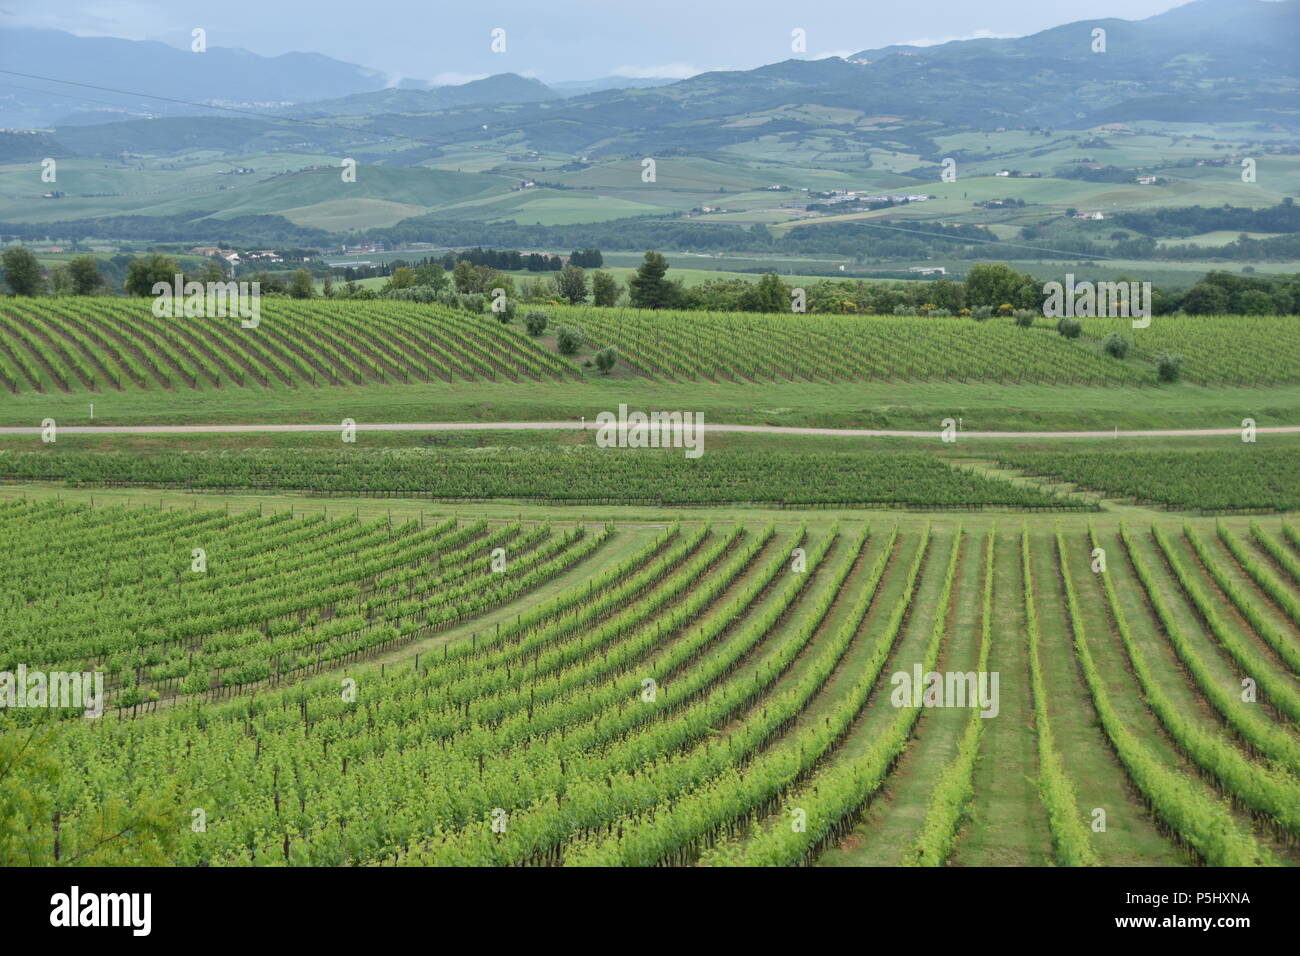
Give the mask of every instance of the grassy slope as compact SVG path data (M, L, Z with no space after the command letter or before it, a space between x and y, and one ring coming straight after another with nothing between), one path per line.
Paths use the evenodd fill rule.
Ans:
M336 423L346 416L364 422L500 421L575 420L625 403L632 407L689 409L702 412L708 422L794 426L937 429L944 417L962 418L962 428L986 430L1046 430L1238 427L1243 417L1254 417L1260 427L1300 422L1300 387L1256 388L1205 388L1192 385L1136 389L931 383L765 384L760 387L703 383L665 384L591 374L586 382L557 384L469 383L283 389L157 390L4 395L0 403L0 425L36 425L47 416L63 424L90 424L90 403L94 402L94 424L281 423Z

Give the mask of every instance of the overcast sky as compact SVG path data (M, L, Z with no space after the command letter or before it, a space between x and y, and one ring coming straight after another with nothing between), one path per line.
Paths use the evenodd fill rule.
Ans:
M159 40L188 49L192 28L205 28L209 46L241 47L266 56L296 51L319 53L402 77L453 83L501 72L515 72L553 82L615 75L684 77L710 69L746 69L796 56L842 55L897 43L927 44L981 36L1022 36L1065 23L1108 16L1142 20L1187 0L915 0L883 3L878 0L567 0L477 0L468 3L438 0L141 0L0 0L0 25L54 28L80 34ZM797 28L806 31L806 54L791 52L791 32ZM505 29L505 53L491 52L491 30Z

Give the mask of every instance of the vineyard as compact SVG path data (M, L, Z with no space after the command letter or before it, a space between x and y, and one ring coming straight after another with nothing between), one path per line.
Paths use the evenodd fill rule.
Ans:
M0 481L61 481L73 486L136 485L207 491L249 490L426 498L443 501L509 499L561 504L646 504L695 505L745 503L836 506L865 505L935 509L988 507L1063 510L1095 507L1027 485L1019 485L953 467L923 452L878 454L713 451L691 460L675 449L604 449L590 445L565 448L378 449L356 446L335 450L129 453L125 452L0 451Z
M489 317L444 308L387 302L307 303L284 300L266 303L256 328L242 328L238 317L156 318L148 301L68 298L25 302L10 300L0 306L0 385L12 392L39 392L266 388L289 389L318 387L470 381L559 381L580 377L577 368L534 342L518 328L505 326Z
M1125 451L1121 454L1113 452L1028 453L1000 455L1001 464L1069 482L1144 504L1212 512L1290 511L1300 509L1300 449L1287 447L1264 450L1256 444L1241 442L1230 450L1187 450L1175 452Z
M16 773L43 813L8 845L16 860L243 865L1228 865L1300 865L1300 530L1279 519L1126 523L1095 516L761 521L683 519L646 524L547 524L428 517L419 522L13 502L0 506L7 619L0 663L105 671L108 707L102 719L35 720L29 711L0 717L60 774ZM896 688L912 673L999 673L992 700L958 702ZM129 823L143 807L153 822L132 841L98 844L106 819ZM194 570L193 548L204 549L206 569Z
M1083 320L1085 333L1096 341L1113 332L1126 336L1134 345L1136 358L1153 363L1161 353L1181 355L1190 379L1204 385L1246 384L1265 386L1297 381L1299 352L1295 350L1296 324L1293 317L1240 315L1220 317L1153 317L1149 328L1134 331L1127 319L1096 318Z
M636 374L671 381L934 381L1026 384L1134 386L1155 384L1154 360L1163 351L1183 355L1182 377L1200 384L1280 384L1300 381L1300 334L1294 321L1284 317L1200 316L1153 318L1149 329L1131 329L1129 320L1083 319L1083 337L1072 341L1059 335L1042 318L1034 328L1019 328L1008 317L980 321L957 317L774 315L743 313L658 312L624 309L553 308L552 321L580 326L593 349L613 344ZM1100 347L1101 339L1115 329L1135 343L1136 353L1124 361L1109 356Z
M728 314L553 306L546 335L534 339L515 321L501 324L494 316L411 302L264 300L257 328L242 328L238 317L156 318L148 301L67 297L0 303L0 389L15 394L207 391L479 382L544 383L579 381L591 374L590 353L615 345L621 357L615 375L665 383L833 383L863 381L1132 386L1155 385L1155 359L1164 351L1183 355L1182 378L1195 383L1274 385L1300 382L1300 336L1289 319L1270 317L1155 317L1148 329L1133 330L1118 320L1086 319L1082 338L1067 340L1045 325L1021 329L1005 317L984 321L936 317ZM561 325L581 329L586 345L573 359L558 354L554 333ZM1099 345L1110 330L1123 331L1135 348L1127 359L1112 358Z
M518 521L491 528L487 522L361 522L351 517L287 520L290 516L167 513L118 509L35 509L13 503L0 511L0 532L10 544L3 568L8 614L15 626L0 642L0 671L13 671L21 663L39 658L50 669L72 669L86 663L104 671L128 704L180 694L202 694L317 671L442 630L515 598L587 559L605 543L609 531L577 527L558 534L545 524L525 527ZM191 555L195 547L203 551L202 571L176 565L176 555ZM492 568L492 551L499 549L502 560Z
M463 429L413 440L396 430L245 437L243 413L337 421L334 411L380 424L394 407L503 422L533 399L573 421L629 383L671 406L719 387L716 409L818 415L829 395L852 417L952 399L951 415L971 429L985 385L1005 385L1007 415L1072 414L1078 385L1106 386L1141 410L1161 352L1182 354L1184 386L1170 402L1200 402L1209 424L1241 420L1230 385L1278 385L1258 414L1284 418L1287 386L1300 380L1300 337L1272 318L1156 318L1146 331L1090 320L1077 340L1001 318L738 315L553 307L543 336L486 316L412 302L267 300L256 329L232 319L159 319L140 301L64 298L0 303L0 383L15 420L50 405L59 436L9 435L1 452L0 807L0 864L474 866L1300 866L1300 524L1300 449L1267 432L1254 444L1211 435L1082 446L1063 439L850 439L838 434L706 432L708 449L600 447L583 432ZM85 398L94 422L167 418L171 404L235 423L225 431L84 435L71 427ZM102 680L102 715L85 715L86 700L12 705L13 675L37 672L53 691L81 673ZM594 351L614 344L621 357L607 378L590 367ZM1106 331L1124 331L1134 349L1122 360L1101 348ZM560 357L555 330L581 326L583 347Z

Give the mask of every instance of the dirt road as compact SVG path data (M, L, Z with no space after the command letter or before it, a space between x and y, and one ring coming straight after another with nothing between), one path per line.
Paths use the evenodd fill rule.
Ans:
M134 435L248 433L340 432L342 425L324 424L248 424L88 426L57 426L57 434ZM988 431L960 430L955 434L962 439L1095 439L1226 436L1241 435L1241 428L1059 431ZM356 431L396 431L400 432L562 430L596 430L595 422L575 421L541 422L356 423ZM728 432L876 438L941 438L941 430L849 429L703 423L705 432ZM1 435L40 435L42 427L0 427ZM1258 435L1300 433L1300 426L1257 427Z

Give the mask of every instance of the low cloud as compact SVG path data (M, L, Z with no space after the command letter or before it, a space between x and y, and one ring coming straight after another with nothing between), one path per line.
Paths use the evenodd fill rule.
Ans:
M489 74L470 74L451 71L440 73L433 77L430 82L435 86L454 86L488 78Z
M1016 34L1000 34L989 30L981 29L967 35L950 36L939 38L923 38L906 41L893 45L925 47L939 45L951 42L976 39L995 38L1014 38Z
M621 66L612 70L610 75L624 78L643 79L685 79L699 74L706 71L685 63L672 63L654 66Z

